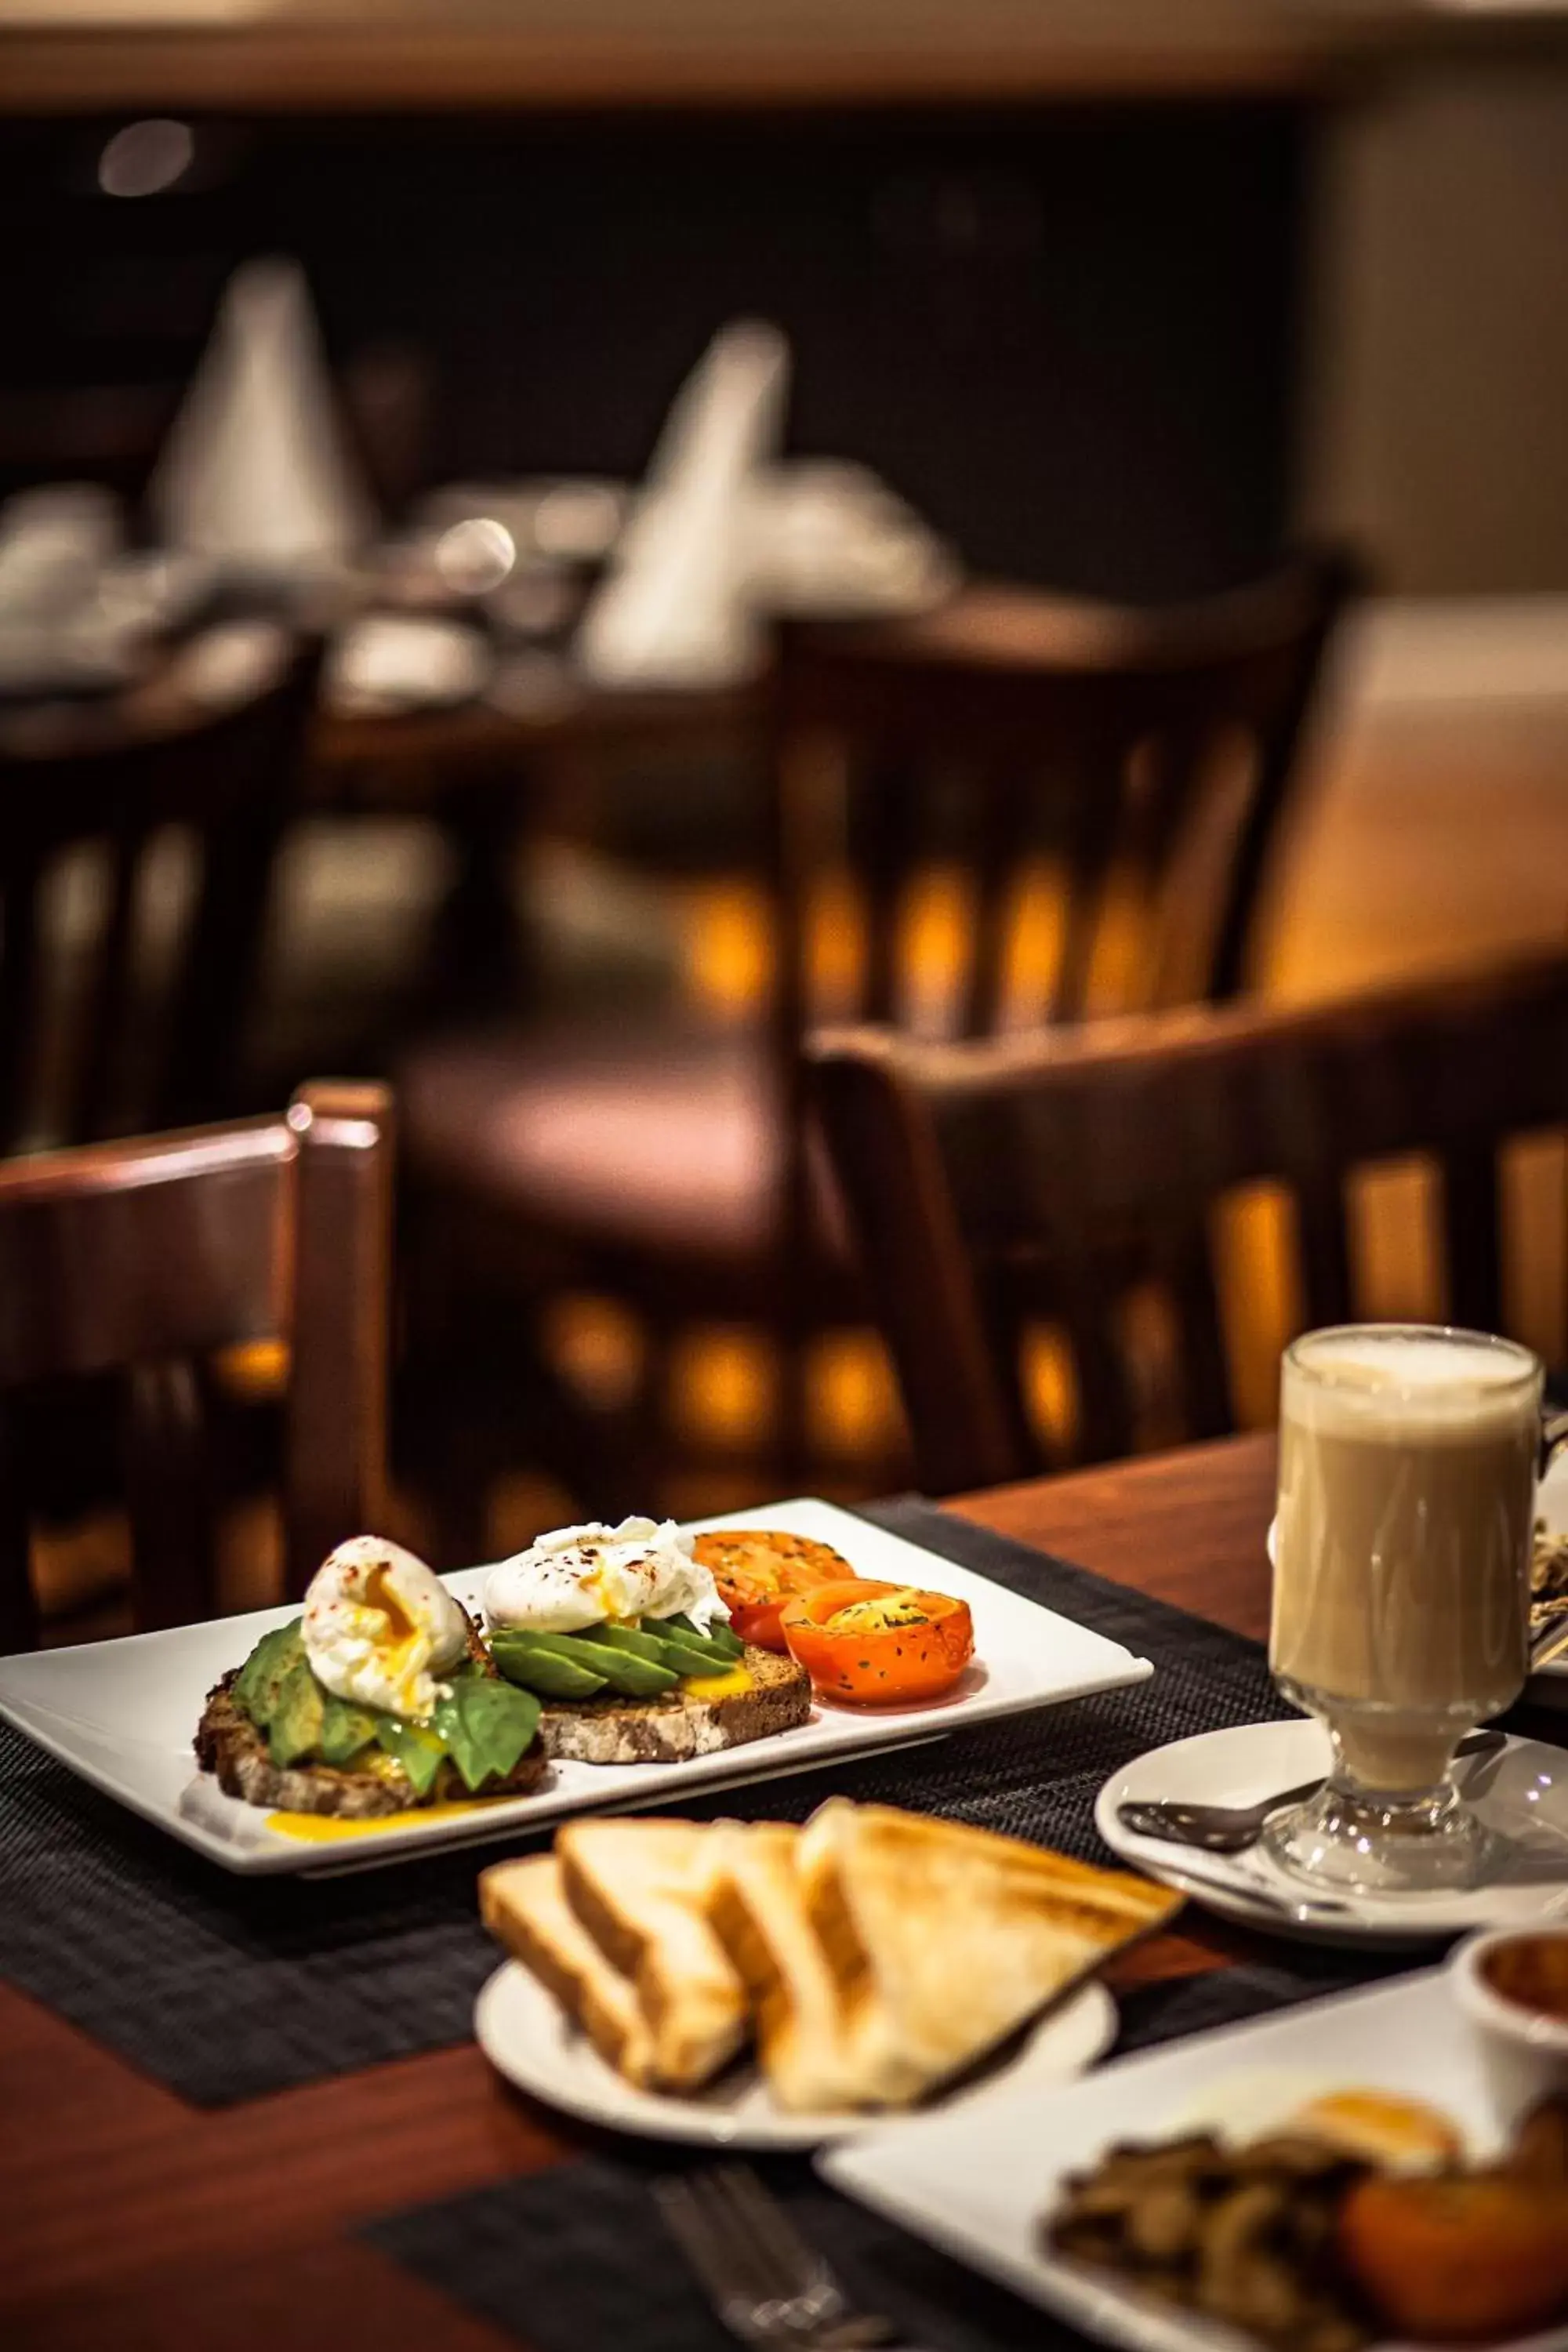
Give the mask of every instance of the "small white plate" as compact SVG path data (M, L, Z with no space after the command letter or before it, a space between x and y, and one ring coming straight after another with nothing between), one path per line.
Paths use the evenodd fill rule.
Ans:
M977 1657L953 1691L922 1705L869 1709L816 1704L805 1725L732 1749L676 1764L555 1764L536 1793L458 1805L414 1822L353 1824L355 1834L311 1843L269 1827L268 1812L225 1795L212 1777L195 1772L191 1746L206 1694L226 1671L240 1664L263 1633L298 1613L288 1606L113 1641L0 1659L0 1715L99 1788L227 1869L247 1874L327 1871L388 1862L433 1848L527 1833L584 1810L679 1803L688 1792L813 1769L874 1749L892 1748L1148 1678L1152 1664L1101 1635L824 1500L798 1499L697 1523L701 1527L770 1526L829 1542L864 1576L941 1591L968 1602L973 1617ZM485 1571L471 1570L444 1580L468 1608L479 1612Z
M910 2116L789 2113L777 2107L754 2063L744 2061L700 2095L684 2098L635 2088L608 2066L548 1990L521 1964L510 1960L490 1978L479 1995L475 2014L475 2036L497 2069L521 2089L589 2123L645 2137L733 2148L803 2149L853 2134L875 2133L972 2111L1015 2091L1038 2091L1071 2081L1105 2052L1116 2035L1117 2013L1112 1997L1093 1979L1055 2004L1021 2041L1015 2039L987 2070L946 2099Z
M1251 2110L1260 2086L1289 2078L1301 2093L1352 2086L1414 2095L1441 2109L1460 2131L1474 2161L1494 2154L1515 2118L1503 2111L1479 2045L1459 2021L1443 1971L1430 1970L1366 1991L1303 2005L1262 2021L1196 2034L1165 2049L1121 2060L1053 2093L992 2100L979 2115L962 2111L826 2151L817 2168L833 2185L1101 2341L1142 2352L1243 2352L1242 2337L1194 2314L1141 2302L1106 2274L1058 2259L1044 2246L1039 2225L1057 2205L1065 2176L1091 2165L1118 2139L1149 2140L1227 2118L1227 2085L1234 2085L1237 2137L1268 2127ZM1563 2331L1560 2327L1515 2343L1512 2352L1562 2352Z
M1096 1827L1121 1858L1223 1916L1263 1931L1322 1942L1397 1944L1447 1937L1479 1927L1568 1918L1568 1750L1512 1738L1503 1750L1462 1760L1457 1769L1468 1799L1486 1823L1511 1842L1512 1853L1497 1877L1477 1889L1393 1896L1351 1896L1325 1888L1322 1898L1345 1904L1344 1911L1284 1916L1246 1898L1249 1885L1289 1900L1310 1902L1316 1889L1278 1867L1257 1847L1236 1856L1209 1854L1131 1832L1118 1818L1122 1803L1159 1800L1244 1806L1326 1774L1331 1759L1327 1733L1313 1719L1292 1719L1204 1733L1143 1754L1110 1778L1096 1801Z

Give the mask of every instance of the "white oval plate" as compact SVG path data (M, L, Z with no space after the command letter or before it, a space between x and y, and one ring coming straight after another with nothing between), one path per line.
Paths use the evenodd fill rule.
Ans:
M1204 1733L1146 1753L1107 1780L1096 1803L1096 1826L1119 1858L1227 1917L1261 1931L1322 1942L1396 1944L1447 1937L1484 1927L1568 1917L1568 1751L1538 1742L1510 1738L1504 1750L1462 1761L1458 1771L1468 1799L1487 1824L1515 1843L1513 1853L1499 1876L1478 1889L1418 1895L1354 1897L1323 1890L1348 1908L1321 1916L1279 1916L1246 1898L1248 1885L1291 1900L1310 1899L1313 1888L1279 1869L1256 1848L1234 1857L1210 1854L1132 1833L1119 1820L1119 1807L1128 1801L1175 1801L1246 1805L1326 1773L1331 1758L1327 1734L1314 1720L1293 1719Z
M1118 2025L1115 2002L1102 1985L1091 1980L1053 2007L1021 2042L1012 2043L983 2076L928 2108L889 2116L789 2114L775 2106L761 2075L750 2062L732 2068L710 2091L689 2099L637 2089L608 2066L548 1990L520 1962L507 1962L483 1986L475 2007L475 2030L479 2044L497 2069L521 2090L587 2122L644 2137L731 2148L805 2149L836 2139L965 2112L1001 2094L1058 2085L1077 2077L1110 2047Z

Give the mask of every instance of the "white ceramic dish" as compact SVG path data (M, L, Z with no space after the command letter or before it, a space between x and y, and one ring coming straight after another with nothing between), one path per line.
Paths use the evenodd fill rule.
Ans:
M761 2074L750 2061L732 2069L707 2092L687 2098L636 2089L604 2062L547 1990L521 1964L509 1961L488 1980L475 2005L475 2036L499 2071L523 2091L590 2124L644 2137L730 2148L776 2150L808 2148L849 2134L875 2133L977 2109L1017 2090L1036 2093L1072 2080L1102 2054L1115 2037L1118 2012L1105 1987L1091 1980L1057 2004L980 2076L913 2118L791 2114L776 2106Z
M417 1821L372 1825L326 1843L303 1842L269 1827L266 1811L225 1796L210 1777L195 1772L191 1744L206 1693L226 1671L240 1664L261 1633L297 1612L280 1608L90 1645L0 1659L0 1714L96 1786L223 1866L240 1873L293 1873L369 1866L436 1847L529 1832L585 1810L679 1804L688 1792L811 1769L868 1750L904 1745L1147 1678L1152 1666L1117 1643L823 1500L799 1499L700 1522L700 1526L769 1525L830 1542L864 1575L943 1591L969 1602L975 1628L976 1661L952 1694L921 1706L870 1710L817 1705L806 1725L730 1751L670 1766L555 1764L543 1788L525 1797L483 1801ZM477 1612L483 1570L468 1570L445 1580Z
M1198 2034L1163 2050L1123 2059L1056 2092L989 2101L982 2113L962 2112L826 2150L817 2167L835 2186L1103 2342L1138 2352L1242 2352L1243 2338L1199 2315L1140 2302L1102 2275L1056 2258L1041 2244L1040 2221L1056 2205L1065 2176L1093 2163L1112 2143L1231 2120L1240 2137L1272 2126L1262 2107L1280 2085L1295 2104L1321 2089L1357 2086L1411 2095L1439 2107L1464 2134L1468 2157L1484 2160L1505 2139L1515 2115L1499 2099L1472 2036L1459 2029L1444 1970L1431 1970L1363 1992L1304 2005L1266 2021ZM1563 2331L1559 2327L1515 2342L1514 2352L1562 2352Z
M1485 1967L1493 1954L1519 1939L1518 1929L1483 1931L1464 1940L1449 1957L1447 1967L1455 2000L1477 2037L1498 2095L1518 2105L1568 2086L1568 2021L1520 2005L1500 1994L1488 1979ZM1553 1943L1568 1942L1568 1927L1546 1931ZM1525 1931L1527 1936L1541 1936L1540 1928Z
M1325 1941L1394 1944L1447 1937L1489 1926L1515 1926L1568 1917L1568 1759L1561 1748L1511 1738L1503 1751L1462 1761L1458 1769L1467 1795L1485 1821L1510 1842L1510 1854L1495 1880L1475 1890L1363 1898L1335 1895L1344 1911L1284 1917L1246 1899L1248 1885L1290 1900L1311 1896L1313 1889L1274 1865L1257 1847L1234 1857L1206 1854L1131 1832L1118 1819L1123 1802L1162 1800L1246 1805L1326 1773L1331 1759L1328 1735L1315 1720L1294 1718L1199 1735L1138 1757L1105 1782L1096 1804L1096 1826L1121 1858L1226 1916L1261 1930Z

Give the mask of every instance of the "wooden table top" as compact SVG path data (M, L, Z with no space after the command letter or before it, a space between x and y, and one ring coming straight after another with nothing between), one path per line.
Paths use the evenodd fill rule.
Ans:
M0 1985L0 2346L21 2352L344 2352L363 2343L392 2352L500 2352L516 2340L455 2305L350 2233L375 2216L554 2163L574 2153L573 2140L500 2081L473 2044L390 2063L216 2111L195 2110L19 1991ZM1252 1635L1265 1631L1268 1574L1263 1541L1273 1502L1273 1441L1247 1436L1163 1457L973 1496L952 1506L963 1515ZM1158 1937L1128 1958L1111 1979L1124 1985L1224 1965L1248 1939L1193 1917L1191 1932Z

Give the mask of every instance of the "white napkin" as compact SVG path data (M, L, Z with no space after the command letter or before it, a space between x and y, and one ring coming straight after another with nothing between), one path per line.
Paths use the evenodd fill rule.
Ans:
M759 468L776 457L781 438L789 368L789 346L779 330L760 321L737 321L722 329L675 400L654 457L640 504L621 541L611 571L584 614L575 651L587 677L604 686L715 687L736 682L756 668L763 650L758 621L746 590L742 520L745 490Z
M364 712L452 707L474 698L486 687L494 661L482 633L468 625L451 620L414 615L371 614L359 617L338 637L329 659L325 681L326 698L334 709Z
M329 572L342 564L373 529L373 508L342 436L304 277L296 263L276 258L246 264L230 282L209 344L158 462L150 489L151 508L165 544L212 557L231 573L261 578Z
M837 460L804 460L760 473L745 491L741 520L742 564L746 591L752 604L774 614L837 619L926 611L954 591L960 571L952 553L911 509L868 468Z

